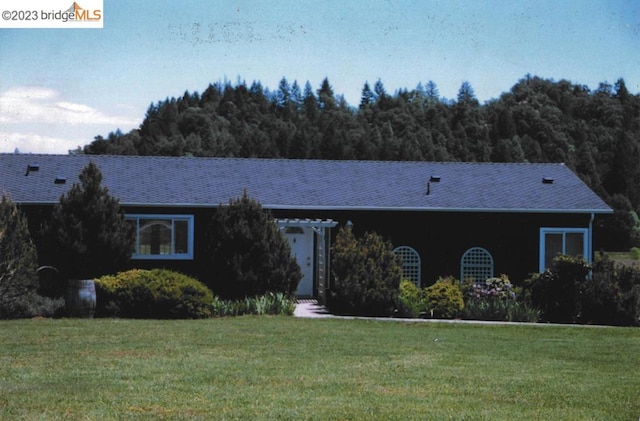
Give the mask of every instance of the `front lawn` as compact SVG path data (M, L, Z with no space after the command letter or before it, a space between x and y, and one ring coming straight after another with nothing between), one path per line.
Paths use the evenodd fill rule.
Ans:
M423 420L430 419L507 420L637 420L640 416L640 329L525 325L498 326L465 324L387 322L380 321L249 316L233 318L180 321L97 319L28 320L0 322L0 420L150 419L333 420Z

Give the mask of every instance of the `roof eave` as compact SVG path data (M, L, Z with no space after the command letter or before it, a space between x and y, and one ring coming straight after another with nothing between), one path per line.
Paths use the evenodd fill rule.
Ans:
M311 205L293 206L262 204L263 208L282 210L290 209L291 210L317 210L358 211L410 211L433 212L448 212L471 213L547 213L573 214L577 213L584 214L613 214L613 209L543 209L521 208L457 208L435 207L391 207L369 206L309 206Z
M549 209L543 208L539 209L531 208L459 208L437 207L407 207L395 206L391 207L379 206L362 206L340 205L323 206L301 205L263 204L262 207L266 209L281 210L308 210L331 211L379 211L444 212L473 213L537 213L580 214L613 214L613 209ZM120 201L120 206L131 207L149 207L188 208L214 208L228 203L158 203L124 202ZM45 202L31 201L16 202L21 205L55 205L58 201Z

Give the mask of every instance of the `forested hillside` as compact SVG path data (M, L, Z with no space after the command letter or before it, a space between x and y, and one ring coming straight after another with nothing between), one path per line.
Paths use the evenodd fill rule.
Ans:
M81 152L89 154L107 154L334 159L525 162L564 162L616 210L616 217L609 220L607 247L624 248L640 244L640 222L636 216L640 211L640 95L629 92L622 78L613 85L602 83L595 90L563 80L555 81L527 75L498 99L480 105L470 84L463 82L454 101L441 98L436 84L431 81L410 91L405 89L389 94L380 80L372 86L365 82L359 106L351 106L339 95L335 95L327 78L316 91L308 82L304 87L283 77L276 90L269 90L256 81L249 86L243 82L210 84L201 94L185 92L182 97L166 99L150 106L140 128L127 133L115 132L104 138L99 136Z

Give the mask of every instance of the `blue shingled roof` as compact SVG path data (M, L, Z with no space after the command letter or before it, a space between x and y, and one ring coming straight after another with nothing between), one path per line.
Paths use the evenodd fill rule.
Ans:
M15 203L56 203L77 179L83 167L92 159L103 173L103 183L123 205L180 206L215 206L240 196L245 189L267 209L350 209L452 211L608 213L612 210L564 164L465 163L301 160L110 156L0 154L0 191L7 191ZM39 169L25 176L29 164L39 165ZM67 178L66 184L54 184L55 177ZM440 182L430 181L432 176L440 176ZM553 183L543 183L543 178L553 179Z

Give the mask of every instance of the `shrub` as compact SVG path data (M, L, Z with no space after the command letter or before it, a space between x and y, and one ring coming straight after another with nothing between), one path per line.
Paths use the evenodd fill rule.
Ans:
M528 289L533 306L541 309L543 320L559 323L569 323L579 321L581 312L581 295L584 290L591 267L583 258L560 255L553 260L552 268L542 273L534 275L531 279L526 281L526 288Z
M62 299L52 299L38 295L39 283L37 272L37 251L31 239L26 219L9 198L4 193L0 201L0 319L33 317L38 316L51 316L65 304Z
M517 301L514 289L509 279L505 274L498 277L489 278L480 283L470 282L465 282L463 289L465 305L462 315L463 319L501 321L534 322L538 320L540 316L540 311L526 303Z
M218 295L226 299L239 299L279 292L288 295L293 295L302 276L300 269L295 259L291 255L289 244L274 222L274 219L269 211L265 211L257 201L250 199L245 191L242 197L236 200L231 200L228 206L219 206L212 218L209 231L211 242L209 246L210 270L214 277L208 280L209 287Z
M213 294L205 285L194 279L179 273L161 269L146 270L134 269L111 276L103 276L95 281L97 298L96 317L118 317L141 318L176 319L205 318L211 316L211 304L213 300Z
M221 300L215 296L212 302L212 315L217 317L236 316L249 314L258 315L293 315L295 308L295 299L282 293L270 293L262 296L248 297L242 300Z
M429 302L429 316L436 318L453 318L458 316L464 308L464 302L462 292L459 281L451 276L446 278L440 278L432 285L425 289L426 300Z
M582 313L581 321L585 323L634 326L640 325L640 269L616 264L605 255L593 265L593 272L592 279L586 283L582 297Z
M425 312L428 306L425 296L424 290L415 285L412 281L405 279L400 282L398 298L398 304L397 308L398 316L414 318L419 316Z
M332 251L332 269L333 281L327 305L331 311L337 313L373 316L392 315L397 302L398 291L402 273L401 267L390 242L385 242L379 234L366 232L360 240L355 237L350 227L344 227L338 233Z
M80 184L74 183L68 193L62 195L59 202L53 209L50 222L45 229L45 263L58 268L66 279L89 279L106 274L114 273L125 266L132 254L135 240L132 226L126 222L118 200L110 196L107 188L101 186L102 175L95 163L91 162L80 173Z

